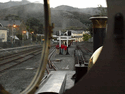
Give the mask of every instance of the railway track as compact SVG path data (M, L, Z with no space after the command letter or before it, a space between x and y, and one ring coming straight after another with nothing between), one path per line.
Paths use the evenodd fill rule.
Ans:
M19 53L6 55L7 56L1 56L0 59L0 73L1 73L9 69L14 67L15 66L20 64L30 59L39 54L41 54L41 50L42 50L39 46L38 48L34 48L23 51ZM52 47L50 50L49 58L48 58L49 60L55 51L55 47ZM49 67L50 68L56 70L54 65L50 62L50 59L48 63ZM49 74L49 70L50 69L46 68L47 73Z
M77 45L76 48L74 52L75 59L75 63L77 64L81 64L80 65L85 63L86 60L85 59L81 50Z
M38 44L40 45L35 45L25 46L12 48L2 49L0 49L0 57L5 57L5 56L14 54L19 53L23 51L25 51L29 49L32 49L37 47L41 47L43 45Z
M21 91L25 89L27 85L29 85L32 80L32 77L33 79L35 72L36 74L40 61L39 63L40 59L39 61L41 54L40 56L41 53L40 51L40 54L39 54L36 56L31 58L25 62L23 62L19 64L5 70L2 71L4 72L0 72L0 79L1 77L0 81L1 79L0 83L2 83L2 84L5 88L9 88L4 86L8 85L10 89L12 89L13 85L14 86L17 88L15 89ZM45 73L44 76L45 77L51 72L49 71L53 71L56 70L55 66L54 66L51 61L50 63L48 62ZM55 45L54 47L51 46L50 50L49 48L49 56L48 60L49 62L50 57L51 59L55 53ZM13 94L20 94L18 93L13 92L13 90L7 90ZM14 61L8 64L14 63L16 62ZM5 67L3 66L4 67L0 67L0 70L2 70L1 68ZM6 82L6 81L8 81L7 85ZM19 86L22 85L22 87ZM18 63L17 61L16 63ZM9 81L8 79L9 77ZM13 82L14 80L14 84Z
M48 58L48 63L46 69L46 70L49 75L50 71L54 70L55 71L56 71L56 67L55 66L51 61L50 59L51 59L55 52L56 48L54 46L50 51Z
M10 58L12 58L16 56L20 56L20 55L28 52L33 50L40 49L42 47L39 47L35 48L29 48L28 50L24 50L17 53L13 53L15 54L11 53L6 55L0 56L0 61Z
M80 64L88 65L88 62L90 57L92 53L92 51L83 46L76 46L76 48L74 52L75 59L75 63L78 64L79 64L82 65Z
M30 60L28 59L32 58L37 55L41 53L41 48L37 48L39 49L32 49L25 51L24 51L20 53L15 55L11 55L6 57L5 58L0 60L0 73L4 72L4 71L9 69L24 62L25 61Z

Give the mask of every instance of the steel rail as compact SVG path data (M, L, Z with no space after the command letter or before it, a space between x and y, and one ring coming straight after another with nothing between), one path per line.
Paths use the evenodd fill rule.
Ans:
M17 53L6 55L0 57L0 61L2 61L6 59L16 57L14 56L19 56L25 53L35 50L42 49L39 47L37 48L33 48L22 51L21 51Z
M84 53L80 47L79 46L79 50L82 52L82 56L81 57L84 64L86 61L86 57L85 59ZM85 48L85 50L86 50L86 49Z
M52 28L50 24L50 11L49 0L44 0L44 11L45 15L44 13L45 17L45 41L43 46L42 55L40 61L40 65L37 71L37 72L29 86L22 92L20 93L23 94L34 94L36 90L37 90L40 83L44 75L44 74L46 67L46 63L47 65L49 51L50 45L51 32Z
M20 49L29 48L33 48L37 46L41 46L41 44L37 44L37 45L26 46L16 47L12 48L0 49L0 52L4 52L7 51L5 52L10 51Z
M5 62L0 64L0 68L1 67L3 66L3 68L5 64L6 66L6 68L0 69L0 73L1 73L8 69L13 68L13 67L18 65L30 59L38 54L42 53L38 50L34 51L33 51L24 55L13 59L12 57L12 60ZM14 64L11 65L10 63L13 61L20 61L18 63ZM10 64L10 65L7 66L6 64ZM29 55L33 55L34 56L29 56ZM22 58L26 58L24 59L22 60ZM21 58L21 61L18 60L20 60ZM35 53L35 54L34 55L34 53Z
M55 51L55 46L52 50L51 48L48 58L48 65L50 69L53 67L54 71L55 69L50 61L51 56L52 56ZM49 75L49 70L46 66L46 70Z
M17 60L21 58L24 58L26 56L33 54L33 55L38 52L42 50L40 49L36 49L27 53L22 53L18 55L16 55L16 56L12 58L13 57L8 58L5 60L1 60L0 65L1 66L13 61Z
M56 48L54 48L50 54L49 57L48 65L49 63L49 68L53 68L56 72L56 68L52 63L50 59L53 55L55 51Z

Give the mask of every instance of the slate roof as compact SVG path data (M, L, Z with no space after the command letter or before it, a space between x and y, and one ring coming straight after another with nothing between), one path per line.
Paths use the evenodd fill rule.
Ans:
M78 31L74 30L68 30L70 31L74 34L82 34L83 32L83 30L76 30Z
M8 29L4 27L0 27L0 30L6 30Z

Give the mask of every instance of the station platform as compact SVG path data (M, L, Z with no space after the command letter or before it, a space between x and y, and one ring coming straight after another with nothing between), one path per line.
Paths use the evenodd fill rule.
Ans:
M55 52L55 53L51 59L50 59L52 63L53 63L56 68L57 71L62 71L66 72L67 77L66 78L66 84L65 88L66 90L69 89L74 86L74 80L70 78L72 78L72 77L75 73L75 69L74 65L75 65L74 55L74 51L76 47L75 43L74 45L71 45L68 49L69 55L65 55L65 53L64 53L61 55L60 55Z
M44 77L48 80L42 81L44 82L40 84L40 88L38 90L35 94L42 94L44 92L54 92L58 94L63 94L62 92L68 91L67 90L72 88L77 82L81 76L83 76L86 72L87 68L88 67L83 64L82 65L82 69L81 67L80 69L78 64L76 65L74 53L76 49L76 47L77 45L81 47L81 49L85 49L82 46L87 44L87 43L82 42L80 43L73 43L68 49L68 51L69 55L65 55L67 54L63 51L64 53L60 55L61 54L55 52L51 58L50 59L51 63L55 66L56 70L57 71L54 71L50 69L48 70L51 71L47 76L48 77ZM86 50L86 55L87 55L89 59L90 58L89 53L88 55ZM78 73L78 67L79 69L79 74L80 74L82 75L75 74ZM90 44L86 45L88 46Z

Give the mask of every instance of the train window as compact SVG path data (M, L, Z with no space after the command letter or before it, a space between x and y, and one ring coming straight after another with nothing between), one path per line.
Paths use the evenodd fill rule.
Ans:
M6 91L12 94L25 94L25 92L30 91L34 92L38 88L38 84L42 81L37 82L37 78L44 80L48 75L52 71L65 70L74 70L74 66L70 69L68 65L58 65L61 60L56 58L56 55L60 55L62 53L61 46L62 44L66 46L65 50L73 44L71 43L80 43L84 41L89 41L93 42L92 36L95 36L92 29L95 26L94 30L99 31L101 27L101 31L105 33L104 31L106 24L107 19L105 22L95 20L96 22L90 17L98 17L107 16L107 6L105 0L71 0L42 0L44 1L39 0L35 1L35 0L10 0L2 2L1 0L0 6L1 4L0 11L1 11L0 16L0 23L2 27L0 27L0 64L0 87L5 87L1 89ZM97 49L100 45L100 44L93 49L91 44L91 52L88 52L92 55L93 50ZM62 54L70 54L70 52L64 50ZM97 24L98 28L96 28L96 25L92 25L95 23ZM98 33L102 36L105 37L102 33ZM29 88L34 85L35 88ZM102 39L99 41L101 42L104 40ZM4 94L1 90L0 93ZM83 35L88 37L83 37ZM54 66L54 62L56 62Z

